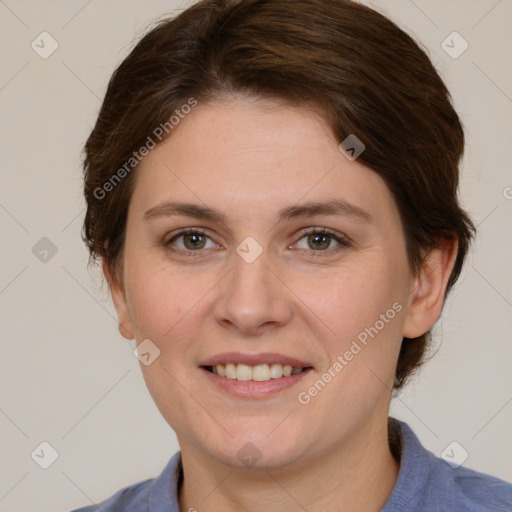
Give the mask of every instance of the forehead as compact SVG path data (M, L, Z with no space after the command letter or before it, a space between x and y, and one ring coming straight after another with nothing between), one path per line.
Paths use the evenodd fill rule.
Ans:
M131 207L139 211L148 209L166 201L177 200L202 204L226 213L262 216L264 212L279 212L293 204L324 199L340 198L374 214L395 213L393 201L383 180L372 170L357 161L349 161L338 149L338 144L326 123L317 113L309 109L273 103L263 104L240 100L199 104L181 121L176 131L148 154L138 167Z

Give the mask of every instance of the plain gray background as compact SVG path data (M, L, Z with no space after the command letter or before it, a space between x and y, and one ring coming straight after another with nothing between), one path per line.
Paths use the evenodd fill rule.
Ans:
M0 0L1 68L0 72L1 156L0 220L2 229L0 290L2 338L0 414L1 446L0 511L64 511L103 500L125 485L158 475L178 447L174 433L163 420L146 389L131 343L119 336L115 315L106 286L102 288L99 270L87 271L87 253L80 236L84 210L81 188L81 149L94 122L110 75L153 19L187 6L187 2L147 0L79 0L53 1ZM508 0L392 0L366 2L388 15L424 45L450 89L468 136L461 185L462 201L478 226L479 235L460 280L445 306L443 316L434 329L439 352L392 405L392 414L409 422L426 447L438 455L455 440L468 454L465 465L512 481L512 387L511 364L512 258L511 92L512 2ZM59 44L55 52L44 60L30 45L34 40L48 52L52 41L38 37L45 30ZM40 467L52 452L43 442L49 443L59 456L47 470ZM457 59L445 52L460 53L465 42L452 32L457 31L469 46Z

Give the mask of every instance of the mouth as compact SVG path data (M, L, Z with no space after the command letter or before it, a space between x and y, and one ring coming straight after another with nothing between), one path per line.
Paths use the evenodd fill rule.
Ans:
M250 365L239 363L226 363L228 364L207 365L202 367L207 371L224 378L241 381L249 381L264 382L300 374L307 370L311 369L311 367L295 367L291 365L284 365L279 363Z
M306 362L293 358L272 353L259 354L225 353L201 362L199 366L203 374L215 388L236 397L255 399L266 398L292 387L315 369Z

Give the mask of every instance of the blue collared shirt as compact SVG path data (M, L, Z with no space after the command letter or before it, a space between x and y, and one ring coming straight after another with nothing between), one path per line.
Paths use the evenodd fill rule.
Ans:
M512 484L483 473L460 466L455 469L423 447L416 436L407 424L397 421L400 428L401 444L401 457L399 475L392 493L381 512L512 512ZM98 505L100 512L179 512L178 499L178 482L181 452L176 452L158 478L143 481L122 489L102 503L79 509L72 512L98 512Z

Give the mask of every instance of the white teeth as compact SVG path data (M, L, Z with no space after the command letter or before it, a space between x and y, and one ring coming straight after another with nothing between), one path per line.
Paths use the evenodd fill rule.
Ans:
M292 372L293 369L292 366L288 365L284 365L286 366L283 366L283 375L286 376L290 376Z
M266 364L262 364L260 365L254 366L252 370L252 379L256 381L266 381L270 380L271 376L270 375L270 367Z
M237 374L236 365L232 363L228 363L225 367L225 376L228 378L232 379L236 379L237 378ZM218 367L222 365L217 365L217 370L218 372Z
M236 374L237 380L243 381L252 380L253 375L252 369L250 366L243 364L238 364L236 370Z
M283 375L283 366L280 364L275 363L271 365L270 370L270 374L271 378L281 378Z
M266 364L261 364L253 366L242 364L227 363L226 365L220 364L212 367L213 373L233 380L246 381L252 380L257 381L266 381L298 374L303 372L305 368L294 368L290 365L282 365L278 363L274 363L270 365Z

